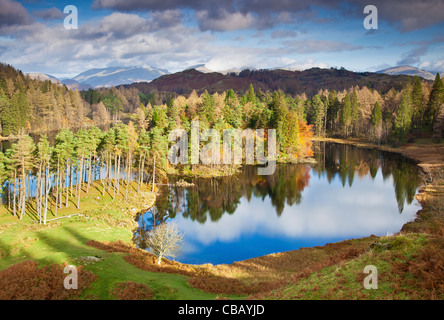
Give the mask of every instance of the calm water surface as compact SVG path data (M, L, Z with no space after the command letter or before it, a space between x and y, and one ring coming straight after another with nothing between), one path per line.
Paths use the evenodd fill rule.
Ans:
M414 219L416 213L420 208L414 197L420 184L415 164L397 155L372 150L362 149L351 146L320 143L315 154L317 165L279 165L272 176L258 176L256 166L246 166L241 174L232 177L217 179L192 179L196 186L190 188L164 187L154 209L138 216L139 228L135 233L134 240L140 248L146 248L144 241L147 232L163 221L175 220L184 234L184 243L181 255L175 259L181 262L195 264L210 263L214 264L229 263L272 253L293 250L303 247L310 247L343 240L368 236L372 234L381 236L398 232L405 223Z

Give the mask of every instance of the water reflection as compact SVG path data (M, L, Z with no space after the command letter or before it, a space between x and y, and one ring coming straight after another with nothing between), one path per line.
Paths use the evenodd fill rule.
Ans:
M274 175L258 177L255 166L246 166L240 175L218 179L193 179L194 188L165 187L157 201L155 210L141 215L139 220L140 228L135 234L135 241L140 247L145 248L143 240L146 234L155 224L174 218L185 233L185 246L183 254L179 261L191 263L228 263L274 252L297 249L302 246L322 245L329 242L375 234L382 235L399 231L403 224L412 219L419 208L414 200L419 183L415 165L400 157L374 150L366 150L344 145L318 144L316 154L317 164L312 166L302 165L279 165ZM173 185L176 179L170 179Z

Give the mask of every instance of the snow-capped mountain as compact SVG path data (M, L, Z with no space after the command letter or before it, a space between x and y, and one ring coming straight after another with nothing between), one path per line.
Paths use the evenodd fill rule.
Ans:
M378 71L375 72L378 73L382 73L390 75L404 75L415 76L421 77L427 80L433 80L435 79L435 75L427 71L417 68L410 66L397 66L395 67L394 67Z
M91 69L82 73L71 79L65 79L61 81L69 87L77 87L84 88L89 86L93 88L104 87L109 87L138 82L149 82L161 76L169 73L167 70L159 69L152 67L111 67L105 68Z

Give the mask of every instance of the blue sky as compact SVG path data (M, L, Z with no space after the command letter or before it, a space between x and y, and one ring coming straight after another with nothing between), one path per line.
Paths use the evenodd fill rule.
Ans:
M209 0L106 0L72 1L0 0L0 61L14 66L26 72L44 72L61 78L74 76L88 69L112 66L153 66L175 72L197 64L205 64L210 69L218 71L243 67L266 68L288 67L295 69L304 69L312 67L342 67L355 71L374 71L397 65L409 65L434 72L444 72L444 0L420 1L360 0L348 1L230 0L223 1ZM63 27L64 16L63 10L66 5L75 5L78 10L78 30L68 30ZM370 3L378 8L378 30L368 30L364 28L364 7Z

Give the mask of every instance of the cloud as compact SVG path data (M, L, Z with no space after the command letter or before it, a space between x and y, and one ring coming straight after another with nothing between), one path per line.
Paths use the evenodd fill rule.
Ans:
M0 0L0 28L11 26L15 26L26 25L31 24L32 20L28 12L19 2L10 0Z
M62 23L53 25L36 22L25 26L15 27L0 43L0 61L9 63L27 72L36 71L42 71L64 77L70 77L87 69L100 67L115 66L151 66L172 70L182 70L184 65L195 58L201 60L215 53L210 44L213 40L213 36L203 33L199 33L195 27L187 27L181 23L179 11L166 11L144 18L136 14L115 12L100 19L87 22L79 26L78 30L65 30Z
M444 74L444 59L437 59L439 60L425 61L421 62L418 66L418 68L434 73L439 72L440 74Z
M397 61L397 66L406 65L414 66L416 65L420 62L420 58L428 52L428 47L426 46L421 46L416 48L415 48L404 54L403 55L401 60Z
M57 19L61 19L64 17L64 13L59 9L55 7L50 8L45 10L42 10L34 11L33 14L35 16L42 19L49 20Z
M332 13L339 13L341 20L353 18L364 18L363 9L368 4L368 0L345 1L317 0L301 0L297 1L279 0L272 1L266 0L230 0L226 1L206 0L193 0L185 2L181 0L95 0L92 7L100 10L100 8L124 11L134 11L138 10L157 11L180 9L208 12L201 16L205 19L200 25L205 28L213 26L207 18L222 20L219 11L224 12L226 16L235 17L238 26L242 29L246 27L246 21L239 23L242 18L254 16L260 23L250 24L250 27L263 28L283 23L293 23L297 21L306 21L311 20L317 23L338 21L337 15ZM377 7L379 19L398 26L399 29L405 32L424 28L444 21L444 0L424 1L408 0L404 1L386 0L375 0L371 3ZM332 12L331 17L318 17L319 8ZM216 21L214 24L215 32L233 28L223 27Z

